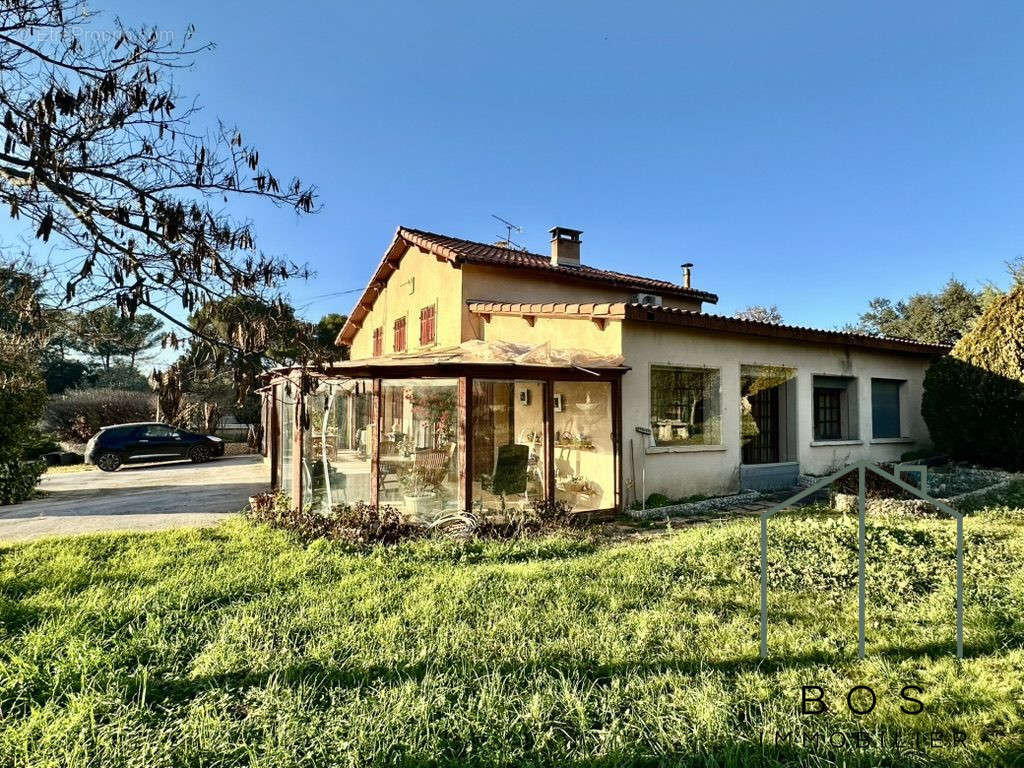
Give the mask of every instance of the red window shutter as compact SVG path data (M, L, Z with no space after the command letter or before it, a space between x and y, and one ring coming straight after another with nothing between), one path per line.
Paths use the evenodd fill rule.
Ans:
M403 317L396 320L394 324L394 331L393 344L395 352L404 352L406 348L406 319Z
M376 328L373 332L373 356L382 356L382 328Z
M423 345L434 343L436 330L435 323L435 306L429 306L422 309L420 315L420 343Z

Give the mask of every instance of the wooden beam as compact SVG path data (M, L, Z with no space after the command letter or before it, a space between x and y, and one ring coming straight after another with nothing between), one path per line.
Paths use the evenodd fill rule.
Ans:
M555 499L555 440L554 417L554 381L549 379L543 382L542 392L543 396L543 415L545 470L545 483L546 487L545 500L552 503Z
M300 511L303 507L302 472L303 421L304 397L301 389L301 385L293 380L292 385L295 390L295 405L293 417L294 421L292 438L293 442L292 455L293 460L292 473L292 494L293 508Z
M471 432L472 417L471 410L471 397L472 387L471 380L466 377L460 377L458 381L457 410L457 450L458 472L458 502L460 511L468 511L471 500L471 478L470 463L472 459Z
M383 407L381 402L382 390L382 379L373 379L371 410L372 427L371 432L371 462L370 485L370 506L379 506L379 467L380 447L382 431Z
M278 404L280 385L276 384L269 389L270 402L269 407L269 423L265 431L268 442L268 454L270 458L271 470L271 487L274 491L280 488L280 479L278 472L280 433L280 411Z

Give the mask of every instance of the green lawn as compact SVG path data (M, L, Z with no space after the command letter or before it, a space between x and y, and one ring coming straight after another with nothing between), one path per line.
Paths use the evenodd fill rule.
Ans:
M587 767L625 765L999 765L1024 765L1024 486L1009 495L1012 506L988 508L967 520L966 657L961 667L954 658L954 525L945 521L872 521L869 531L869 658L856 661L856 521L825 515L772 521L771 661L759 661L759 529L757 519L688 528L645 541L615 542L557 537L514 543L423 542L359 554L322 542L304 548L287 535L236 521L210 531L76 538L0 549L0 766L537 765ZM885 748L774 745L778 732L845 743L851 730L887 734ZM899 754L891 745L892 735L947 734L963 731L967 745ZM854 685L871 685L879 700L872 714L856 718L846 710L845 693ZM831 711L819 717L799 715L800 686L824 686ZM902 714L899 691L906 684L920 685L923 714Z

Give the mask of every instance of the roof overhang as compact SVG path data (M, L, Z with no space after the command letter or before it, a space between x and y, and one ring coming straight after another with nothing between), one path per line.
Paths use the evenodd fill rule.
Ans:
M913 340L745 320L670 307L629 303L583 304L557 303L508 303L474 300L466 303L470 311L479 315L506 315L526 317L546 317L644 322L716 332L794 342L844 346L930 357L947 354L952 348L946 345L928 344Z

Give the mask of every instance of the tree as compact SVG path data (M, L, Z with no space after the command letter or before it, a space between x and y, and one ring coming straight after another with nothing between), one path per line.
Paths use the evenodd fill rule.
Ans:
M323 316L316 324L314 337L315 343L322 357L329 360L348 360L350 351L346 345L336 346L335 342L342 328L347 321L347 316L336 313L330 313Z
M991 304L947 355L933 362L925 375L922 413L937 448L957 459L1016 470L1024 469L1024 442L1020 439L1024 428L1024 282L1020 282Z
M10 264L0 264L0 504L14 503L30 497L43 468L38 462L24 462L25 447L37 435L35 427L46 401L46 391L39 366L38 351L45 343L36 291L37 283L23 271Z
M98 358L104 370L109 370L118 358L127 358L128 367L134 368L140 354L158 345L161 341L163 324L154 314L137 313L133 316L124 316L113 306L104 306L81 314L76 318L74 334L67 340L71 347L88 356Z
M44 278L59 285L63 306L112 305L129 318L144 308L187 333L197 334L172 308L175 304L191 313L201 304L234 295L259 296L304 270L291 263L259 252L252 224L232 218L223 208L232 199L254 197L307 214L317 209L316 191L295 179L284 183L261 162L260 154L236 129L220 124L210 133L197 126L198 106L175 90L172 74L212 46L194 43L191 27L178 44L154 27L131 28L114 19L114 35L94 34L84 25L96 15L83 0L23 0L0 5L0 96L4 142L0 158L0 190L13 218L24 222L41 242L58 244L71 253L66 266L46 269ZM250 332L239 340L258 339L271 331L266 325L273 317L254 317ZM199 336L209 346L223 345L223 339Z
M760 305L752 305L742 310L738 311L734 314L735 318L744 320L775 324L780 324L784 321L780 311L776 304L769 307Z
M868 310L861 315L857 330L870 334L912 339L928 343L953 344L967 332L981 313L982 305L981 292L972 291L961 281L951 278L941 292L935 293L919 293L894 303L888 299L879 297L870 300Z

